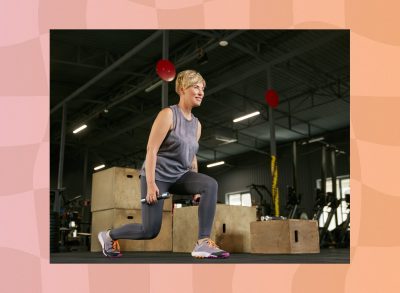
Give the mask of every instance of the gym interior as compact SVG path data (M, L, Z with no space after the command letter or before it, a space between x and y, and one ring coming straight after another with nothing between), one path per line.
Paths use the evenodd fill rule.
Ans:
M350 229L350 42L348 30L52 30L50 34L50 204L49 208L50 234L50 262L58 263L349 263ZM97 232L127 223L141 223L139 173L146 155L146 145L153 121L161 109L177 103L179 98L175 91L175 73L191 68L201 73L206 81L205 95L201 106L192 110L203 126L197 155L199 171L216 179L219 186L217 208L211 237L223 248L232 253L228 259L194 259L190 254L197 236L197 213L199 202L190 195L174 195L164 201L163 224L159 236L151 240L120 240L123 257L113 259L104 257L97 239ZM160 66L160 60L168 60L167 66Z

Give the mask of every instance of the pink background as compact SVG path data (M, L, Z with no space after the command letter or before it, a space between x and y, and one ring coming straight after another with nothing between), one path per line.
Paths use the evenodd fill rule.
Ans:
M400 152L400 71L400 23L398 13L400 6L398 1L358 0L189 0L185 1L169 0L85 0L77 1L33 0L2 0L0 7L0 265L1 292L90 292L97 293L128 289L135 292L291 292L400 292L399 266L400 262L400 239L398 213L400 206L399 180ZM49 30L58 28L129 28L133 29L146 28L230 28L262 29L273 28L291 29L314 28L351 28L351 178L352 198L351 265L76 265L49 265L48 187L49 180Z

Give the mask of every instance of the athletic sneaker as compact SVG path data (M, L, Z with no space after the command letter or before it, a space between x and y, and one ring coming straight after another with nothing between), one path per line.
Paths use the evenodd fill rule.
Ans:
M211 239L207 239L202 242L201 243L197 242L195 247L191 254L193 257L200 258L226 258L230 256L229 252L227 252L219 248Z
M109 232L110 234L110 230L106 230L108 231L103 231L98 234L98 238L100 243L102 247L103 254L108 257L119 257L123 255L120 252L120 247L118 241L119 240L114 240L110 237Z

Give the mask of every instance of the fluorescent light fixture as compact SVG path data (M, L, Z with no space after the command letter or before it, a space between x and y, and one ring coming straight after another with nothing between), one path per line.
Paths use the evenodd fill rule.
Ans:
M222 142L222 144L227 144L232 143L237 141L238 140L234 138L230 138L216 135L218 136L215 137L215 139Z
M310 139L307 141L302 142L302 145L310 144L316 142L322 141L326 138L322 137L316 137L318 138L314 138Z
M86 124L84 125L83 125L74 130L73 133L75 134L88 127L87 126Z
M237 122L253 117L258 115L261 113L258 111L251 113L241 117L234 119L233 122Z
M105 167L105 165L103 164L98 166L97 166L93 169L95 170L99 170Z
M157 82L145 89L145 92L148 93L152 91L156 88L160 86L162 84L162 80L160 80Z
M319 138L314 138L309 140L308 143L312 143L324 140L324 137L317 137Z
M208 168L215 167L216 166L225 164L225 162L224 161L220 161L218 162L212 163L207 165Z

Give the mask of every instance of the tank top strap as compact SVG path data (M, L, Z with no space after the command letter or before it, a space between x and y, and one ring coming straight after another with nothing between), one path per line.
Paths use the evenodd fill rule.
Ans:
M171 105L170 108L172 110L173 118L173 122L172 129L173 131L176 127L177 121L177 113L178 115L177 110L180 110L178 109L177 109L177 105Z

